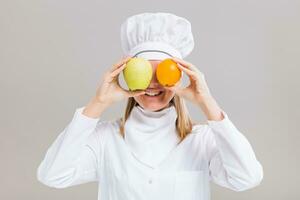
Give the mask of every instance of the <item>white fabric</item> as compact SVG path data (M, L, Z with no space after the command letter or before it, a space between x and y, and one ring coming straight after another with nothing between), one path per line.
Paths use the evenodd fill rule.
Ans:
M146 165L133 155L131 149L119 132L120 120L105 121L100 118L96 119L88 117L82 114L84 107L76 109L72 120L59 135L47 151L37 170L37 177L40 182L53 188L63 188L98 180L99 186L98 200L164 200L168 199L177 200L210 200L210 180L219 185L237 191L241 191L255 187L260 183L263 177L263 169L256 157L250 144L243 134L231 122L226 113L222 111L224 119L220 121L214 121L208 120L208 124L200 124L194 125L192 132L178 145L170 152L164 160L154 167ZM152 147L159 150L167 141L163 138L160 143ZM141 115L141 110L135 109L135 113L144 120L149 116ZM156 115L172 113L172 109L159 111ZM161 120L170 120L170 118L162 116ZM145 130L150 131L150 126L145 125ZM141 123L137 129L143 131ZM140 134L153 134L149 132ZM153 123L153 129L157 128ZM168 123L165 121L160 124Z
M174 57L183 58L190 54L194 47L194 41L190 22L186 19L175 15L175 14L159 12L151 13L147 12L134 15L127 18L121 25L121 43L124 54L132 56L141 57L148 59L156 59L161 60L165 58Z
M180 139L176 131L176 125L177 113L175 107L173 105L158 112L146 110L138 105L132 108L132 110L130 115L125 124L125 140L134 155L142 162L147 165L151 167L155 167L165 159L169 153L178 143Z

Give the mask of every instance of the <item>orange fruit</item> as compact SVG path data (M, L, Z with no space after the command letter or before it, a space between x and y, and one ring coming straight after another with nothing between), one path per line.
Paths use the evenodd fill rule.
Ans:
M158 65L156 69L156 76L159 83L164 86L172 86L176 84L180 79L182 75L182 73L176 62L169 58L168 58L166 59L165 59L161 62Z

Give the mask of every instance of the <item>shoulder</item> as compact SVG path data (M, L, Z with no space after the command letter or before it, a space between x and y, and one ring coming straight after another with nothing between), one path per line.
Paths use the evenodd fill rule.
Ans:
M200 142L204 142L211 141L213 138L213 134L211 132L211 128L207 122L205 123L197 123L193 124L192 130L189 134L191 138L192 137Z
M117 119L105 120L100 120L97 122L96 129L97 133L99 131L112 131L119 128L120 123L120 121L121 123L120 118L115 118Z
M210 127L209 127L208 123L195 123L194 125L193 123L192 129L190 133L191 134L195 135L195 137L202 137L208 134L206 133L208 132Z
M107 135L111 135L119 131L119 130L121 123L121 118L114 118L116 119L104 120L99 120L96 126L96 130L95 132L100 135L104 135L101 137L107 137Z
M203 134L208 127L208 124L206 123L194 123L192 127L191 135L192 134Z

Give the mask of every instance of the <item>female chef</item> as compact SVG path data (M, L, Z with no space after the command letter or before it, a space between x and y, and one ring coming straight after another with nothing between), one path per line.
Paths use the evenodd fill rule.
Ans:
M97 180L99 189L98 200L210 200L210 181L235 191L243 191L259 185L263 177L263 169L247 139L234 125L225 111L221 109L209 90L203 73L193 64L182 59L192 51L194 44L190 22L184 18L168 13L157 12L137 14L128 18L121 26L121 42L125 57L105 72L94 96L85 106L77 108L71 121L59 135L49 148L37 171L37 179L44 184L56 188L64 188ZM181 82L172 87L164 87L159 84L154 73L151 82L147 89L142 91L127 91L119 85L118 77L125 67L126 62L132 57L141 57L150 61L154 72L158 64L165 58L170 58L177 62L181 70L189 77L190 83L187 87L182 87ZM127 105L123 117L115 120L103 120L100 115L113 104L127 99ZM185 104L186 99L201 109L207 118L207 123L199 124L192 122Z

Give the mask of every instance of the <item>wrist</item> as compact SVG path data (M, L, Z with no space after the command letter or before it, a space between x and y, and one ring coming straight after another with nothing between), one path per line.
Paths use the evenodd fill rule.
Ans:
M109 105L107 104L106 104L99 102L99 100L95 97L93 97L87 105L86 104L84 111L83 109L83 114L89 117L95 118L99 118L100 116Z
M108 106L109 104L103 101L97 96L93 96L89 103L97 105Z
M207 93L199 95L196 99L197 104L201 106L202 104L206 104L211 101L214 100L214 99L211 94Z
M222 110L219 106L215 99L210 95L206 95L208 96L204 96L200 102L198 104L199 106L206 116L208 120L213 120L218 121L223 119L222 114Z

